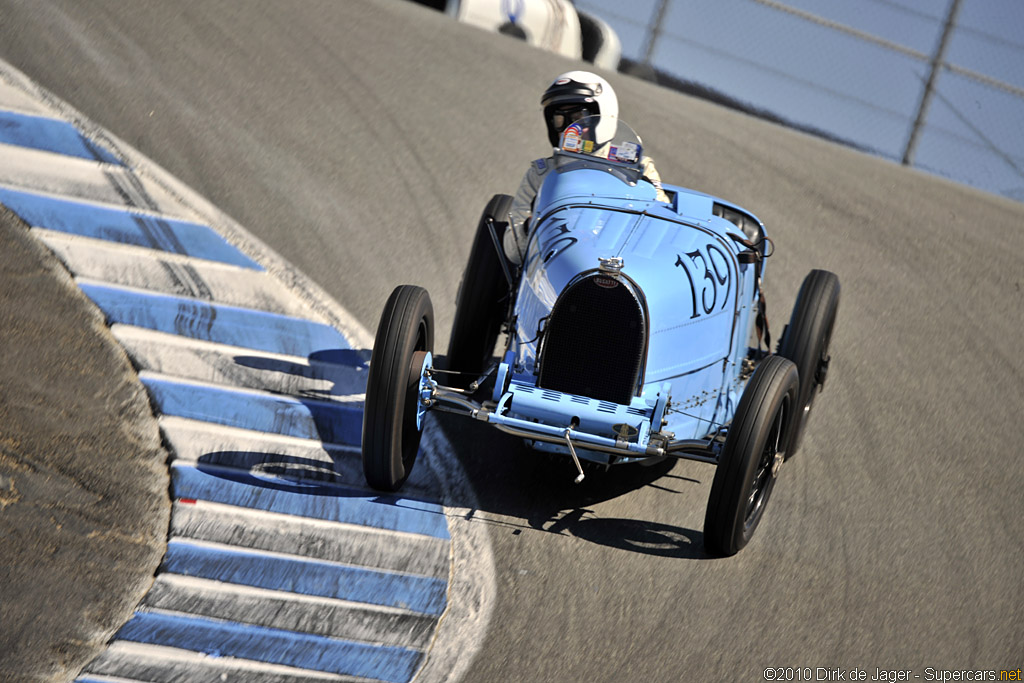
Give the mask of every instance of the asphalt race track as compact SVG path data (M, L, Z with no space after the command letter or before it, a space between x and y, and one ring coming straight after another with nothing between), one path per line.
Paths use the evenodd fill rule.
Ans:
M496 560L496 605L480 651L463 681L763 680L766 667L908 670L924 678L929 670L1018 669L1024 641L1024 532L1016 520L1024 481L1024 364L1017 348L1024 325L1024 205L957 185L612 73L626 121L641 133L665 180L737 201L759 215L777 246L766 277L773 334L781 334L800 282L811 267L835 271L844 287L828 384L817 404L800 455L785 466L764 522L750 546L733 559L709 560L701 550L701 527L713 469L693 462L615 471L572 486L569 467L524 453L512 438L457 420L436 421L467 469L481 506L474 519L488 529ZM456 290L476 218L491 194L513 191L529 160L547 154L537 99L553 75L578 65L468 27L410 3L390 1L171 2L2 0L0 4L0 57L136 148L236 219L333 296L371 330L391 288L406 281L429 288L438 314L438 349L445 349Z

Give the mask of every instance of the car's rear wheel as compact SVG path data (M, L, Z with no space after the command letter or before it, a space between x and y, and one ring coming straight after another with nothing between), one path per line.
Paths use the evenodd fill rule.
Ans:
M779 344L778 354L791 360L798 368L800 380L800 398L790 444L787 449L787 457L792 457L798 449L816 397L824 385L831 359L829 349L840 299L840 287L838 277L833 273L822 270L812 270L806 277L799 291L790 321Z
M779 468L785 457L785 449L799 394L798 370L790 360L772 355L761 362L743 393L733 421L729 428L713 481L707 507L704 529L704 546L709 554L719 556L734 555L748 543L761 520L775 484Z
M427 291L420 287L404 285L395 289L387 301L378 326L369 368L364 407L362 442L362 457L364 474L369 485L379 490L394 491L399 489L411 473L417 455L421 434L418 416L419 386L425 355L432 351L434 326L432 305Z
M465 387L482 374L491 360L506 308L508 289L500 261L504 256L495 247L488 224L488 218L493 220L500 245L507 223L512 197L507 195L495 195L487 204L479 221L457 297L455 315L447 355L447 369L467 374L453 375L449 380L453 385Z

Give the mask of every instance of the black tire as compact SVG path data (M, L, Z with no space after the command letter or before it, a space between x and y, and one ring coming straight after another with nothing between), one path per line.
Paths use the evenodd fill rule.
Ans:
M393 291L386 304L378 326L369 368L364 408L362 439L362 457L364 474L370 486L378 490L397 491L412 471L419 445L421 433L416 424L419 378L425 352L432 352L434 327L433 308L427 291L419 287L404 284Z
M778 348L778 354L792 361L797 366L800 378L800 407L787 451L787 457L793 457L798 449L816 397L824 385L830 361L829 349L840 300L840 285L837 275L823 270L812 270L806 277L799 291L790 322L786 328Z
M774 355L766 358L758 367L743 393L733 421L729 428L713 481L707 507L704 528L704 546L709 554L717 556L734 555L748 543L761 520L775 483L778 464L776 455L783 457L799 395L799 378L795 365L787 359Z
M457 386L466 387L482 373L491 359L505 312L508 287L500 261L505 256L496 250L487 223L489 217L494 219L499 245L505 229L512 196L496 194L488 203L480 219L457 297L455 315L447 355L447 368L469 375L452 375L448 381Z

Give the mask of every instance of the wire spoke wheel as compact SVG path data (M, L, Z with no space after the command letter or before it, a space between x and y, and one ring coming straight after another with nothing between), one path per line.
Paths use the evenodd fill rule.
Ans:
M722 556L733 555L747 544L761 521L784 459L799 389L798 371L792 362L779 356L769 356L760 365L748 383L729 429L712 484L704 525L704 545L709 554Z
M784 402L774 420L753 480L744 517L744 528L751 530L760 518L769 497L782 460L783 452L779 449L782 445L782 429L789 410L788 405Z

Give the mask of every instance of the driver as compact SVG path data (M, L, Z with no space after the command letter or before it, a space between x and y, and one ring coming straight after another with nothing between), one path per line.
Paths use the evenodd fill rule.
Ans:
M550 143L554 148L558 147L561 135L570 124L586 116L600 115L600 122L597 127L596 137L599 142L611 140L617 127L618 103L614 90L606 80L594 73L583 71L572 71L559 75L545 92L541 100ZM546 175L554 167L553 156L533 161L526 173L513 199L510 210L511 228L504 233L503 245L506 256L512 263L519 264L526 249L528 233L527 222L531 214L535 197ZM660 176L651 158L642 156L643 176L656 187L658 201L670 202L662 188Z

